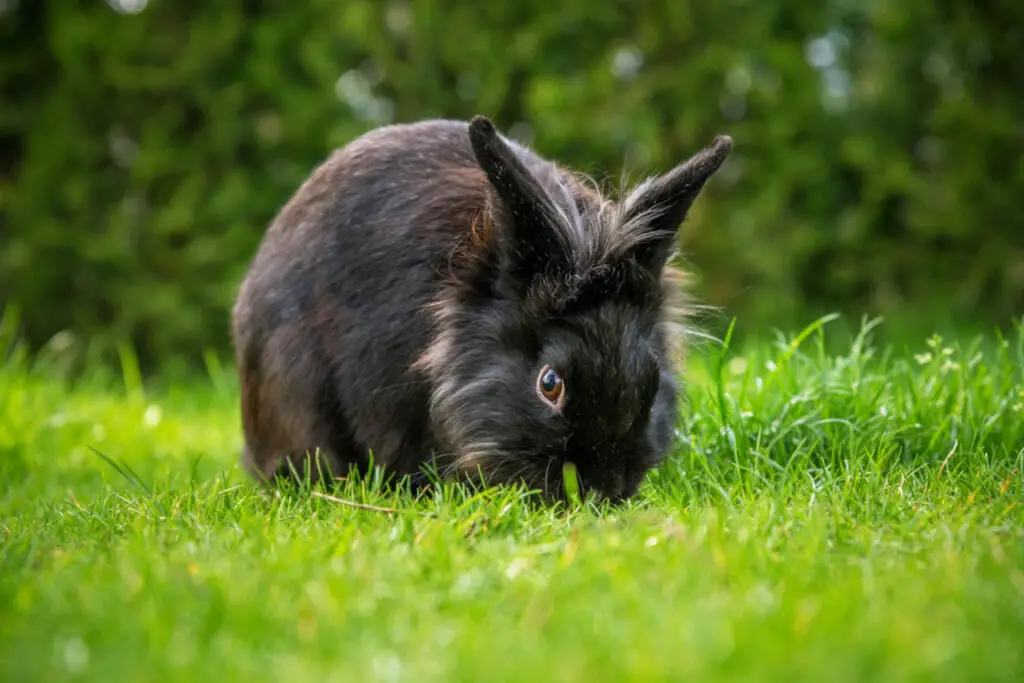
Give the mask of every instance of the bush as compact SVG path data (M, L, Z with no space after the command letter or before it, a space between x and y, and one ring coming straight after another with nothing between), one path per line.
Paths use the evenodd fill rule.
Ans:
M1024 308L1024 231L1017 198L1024 189L1024 156L1021 151L1024 74L1019 68L1024 7L1005 3L991 8L912 0L845 9L845 3L662 0L470 3L439 0L327 2L108 0L115 9L65 1L8 3L0 3L0 80L5 102L0 118L0 295L20 306L28 338L37 346L63 330L76 348L111 349L119 340L134 343L144 361L196 358L204 348L227 350L229 309L239 280L267 223L305 176L330 150L378 124L436 116L467 117L480 111L544 153L603 178L616 180L666 169L723 131L737 139L734 156L711 185L682 234L685 255L701 276L701 297L752 324L801 322L824 309L886 313L915 309L977 322L997 321Z

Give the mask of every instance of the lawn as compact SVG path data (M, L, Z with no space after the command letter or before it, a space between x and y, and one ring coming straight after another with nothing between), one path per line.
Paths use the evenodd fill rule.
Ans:
M955 345L936 336L880 349L866 333L835 350L826 345L831 326L824 324L732 349L708 342L695 349L678 454L647 480L639 498L618 509L538 510L513 488L474 493L447 486L424 500L383 492L376 480L344 482L333 496L385 510L359 508L297 488L270 495L255 488L237 468L240 439L234 377L214 362L203 379L142 387L129 359L119 376L95 372L68 383L51 363L32 365L15 352L0 370L0 680L7 681L384 681L787 681L1024 681L1024 327Z

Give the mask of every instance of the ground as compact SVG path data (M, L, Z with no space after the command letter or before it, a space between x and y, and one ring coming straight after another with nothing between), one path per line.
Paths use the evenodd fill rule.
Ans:
M211 360L209 377L154 388L140 384L129 355L118 379L98 371L69 383L51 363L31 364L16 350L0 372L0 680L307 681L730 681L1022 681L1024 673L1024 327L957 345L935 336L900 347L877 348L868 333L835 352L826 348L825 320L797 335L731 348L708 342L694 350L678 453L647 481L639 497L624 508L549 510L529 507L521 490L497 489L476 494L449 487L420 502L381 493L374 481L346 482L332 496L385 509L360 509L298 488L270 495L253 486L237 468L240 439L234 376Z

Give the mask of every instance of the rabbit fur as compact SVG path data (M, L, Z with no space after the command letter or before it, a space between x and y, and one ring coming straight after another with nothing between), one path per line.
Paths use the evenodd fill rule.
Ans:
M240 385L245 469L267 483L286 470L337 477L371 462L397 476L423 482L429 465L445 476L493 484L522 481L551 501L563 498L562 464L574 463L582 489L618 502L634 495L646 474L671 452L679 410L678 354L672 353L683 315L679 273L669 266L679 228L695 199L729 154L733 141L725 135L671 170L638 185L617 202L603 196L592 183L500 133L486 116L467 121L441 119L389 125L370 131L336 151L314 171L279 211L264 235L238 291L231 322Z

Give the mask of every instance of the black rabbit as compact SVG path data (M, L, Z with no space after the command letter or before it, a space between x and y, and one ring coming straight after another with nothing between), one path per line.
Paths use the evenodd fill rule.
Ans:
M498 483L522 480L552 501L563 496L562 467L567 460L576 466L581 487L605 499L622 500L633 495L647 472L669 452L677 419L678 381L670 350L679 288L668 265L678 228L708 179L726 159L733 142L726 135L667 173L638 185L620 204L606 199L581 178L499 134L488 118L478 116L469 121L433 120L377 128L341 148L312 173L271 223L240 289L232 319L245 439L243 463L257 477L269 481L285 467L302 471L317 448L320 468L339 476L372 460L394 474L422 477L423 465L433 464L441 474Z

